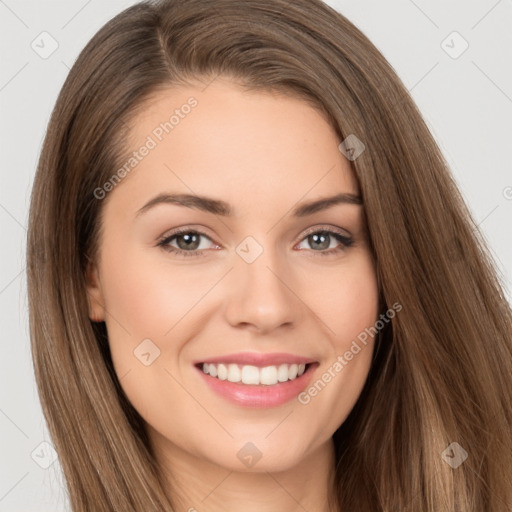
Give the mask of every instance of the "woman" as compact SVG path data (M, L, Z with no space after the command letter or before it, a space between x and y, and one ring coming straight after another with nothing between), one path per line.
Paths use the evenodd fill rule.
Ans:
M512 399L512 316L491 260L441 154L406 89L378 50L345 18L318 0L162 1L133 5L104 26L83 50L64 85L52 115L33 188L27 252L31 336L35 371L43 408L67 482L73 510L143 510L480 511L504 511L512 508Z

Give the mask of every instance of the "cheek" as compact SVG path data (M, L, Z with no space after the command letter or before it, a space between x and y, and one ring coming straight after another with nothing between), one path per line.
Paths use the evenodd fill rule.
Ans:
M315 412L309 416L319 429L324 428L328 431L334 431L345 420L359 397L367 378L371 363L375 339L369 334L377 322L379 311L379 291L375 268L368 252L351 262L351 264L323 281L326 293L314 297L314 310L328 328L329 333L328 338L330 342L329 355L315 379L299 398L299 402L308 410Z
M345 351L350 344L351 340L356 338L367 327L374 324L378 317L379 301L379 293L377 279L374 264L368 252L361 251L347 262L347 265L341 265L337 270L326 269L316 273L314 281L315 287L309 287L317 292L309 293L308 302L321 319L327 328L334 348L339 351Z
M173 378L174 372L173 363L196 327L191 327L192 309L211 284L205 282L183 265L168 266L165 261L156 262L154 257L150 259L147 252L134 250L123 250L118 246L105 247L102 283L110 350L114 366L122 387L132 404L148 423L161 421L165 424L170 420L162 408L164 402L166 411L179 410L190 401L190 397Z
M195 274L177 265L173 270L163 261L150 260L142 251L134 251L130 256L113 258L109 264L105 266L104 291L105 306L111 317L127 331L137 336L148 337L152 336L161 337L187 312L200 297L205 285L200 286Z

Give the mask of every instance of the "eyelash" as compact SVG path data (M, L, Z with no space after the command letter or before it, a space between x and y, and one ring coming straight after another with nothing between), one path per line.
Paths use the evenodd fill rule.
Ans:
M198 250L186 251L170 246L169 243L176 237L182 234L196 234L211 239L208 235L200 231L184 228L175 231L159 241L158 245L167 251L184 257L195 256L206 256L205 250ZM340 252L353 245L354 240L335 231L327 229L317 229L306 232L303 237L299 242L300 243L307 237L313 234L326 234L334 237L341 245L333 249L318 251L312 251L320 256L328 256Z

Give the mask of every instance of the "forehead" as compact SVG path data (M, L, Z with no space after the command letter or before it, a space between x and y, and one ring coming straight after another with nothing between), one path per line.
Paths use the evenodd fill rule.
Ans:
M280 93L265 91L248 91L227 80L217 79L209 85L182 86L162 90L154 94L132 118L129 124L131 129L121 166L131 160L132 166L128 165L126 175L115 194L122 193L131 204L141 206L138 197L165 192L195 194L221 198L234 205L235 213L242 214L248 207L265 208L271 203L292 204L302 199L313 199L340 192L358 194L358 183L348 161L337 148L341 141L322 113L303 100Z

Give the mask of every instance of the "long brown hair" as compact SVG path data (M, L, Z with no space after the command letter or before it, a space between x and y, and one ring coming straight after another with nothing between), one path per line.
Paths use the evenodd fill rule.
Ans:
M381 334L364 389L349 417L335 433L336 463L332 501L344 511L499 512L512 509L512 315L492 258L450 174L448 166L406 88L374 45L346 18L319 0L165 0L135 4L108 22L83 49L68 76L52 113L33 186L27 245L30 328L34 368L42 406L66 481L73 511L126 511L172 510L172 489L167 488L150 448L140 416L126 399L112 366L104 324L89 320L85 283L86 263L96 257L102 203L93 193L120 167L130 121L155 91L199 80L206 85L220 75L231 78L249 90L277 91L299 97L322 110L341 140L354 133L367 149L351 163L361 188L372 254L375 258L382 299L388 306L398 301L403 307ZM460 445L467 453L467 459L455 469L441 454Z

